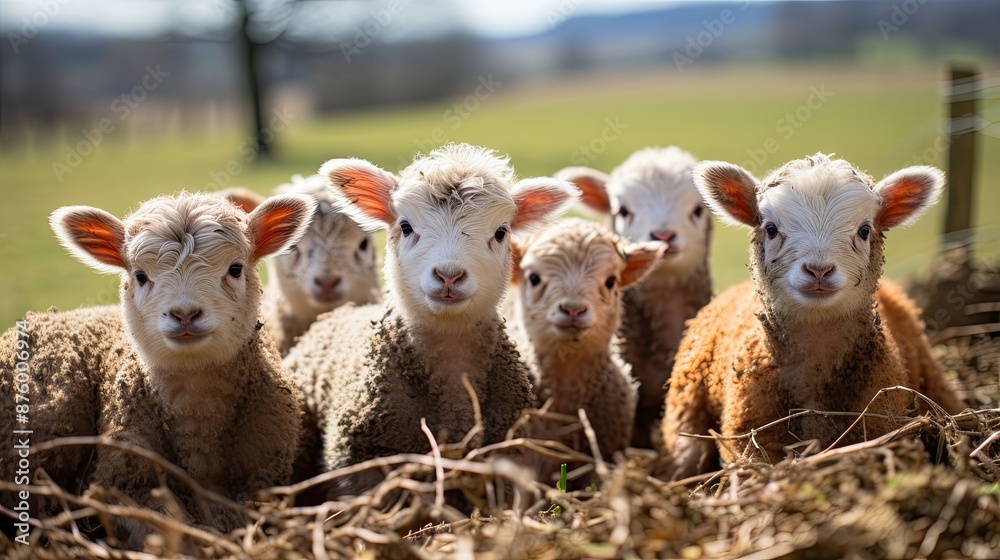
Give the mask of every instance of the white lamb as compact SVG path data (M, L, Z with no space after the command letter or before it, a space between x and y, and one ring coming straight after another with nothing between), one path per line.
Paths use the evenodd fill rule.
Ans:
M551 411L575 416L583 409L594 429L600 451L605 457L624 450L630 443L635 416L637 385L626 367L620 366L614 335L620 323L622 291L643 279L655 265L666 248L660 243L627 243L605 226L590 221L567 219L547 228L517 246L513 279L514 319L510 328L531 369L534 388L540 404L552 399ZM591 448L581 432L559 436L543 425L532 428L532 437L558 439L576 450L589 452ZM539 473L556 472L559 465L541 465Z
M639 398L632 444L637 447L652 447L661 414L666 387L685 325L712 298L712 284L709 269L709 249L711 238L711 220L692 178L692 171L697 162L690 154L676 147L643 149L634 153L608 175L600 171L583 167L565 168L556 176L574 183L582 190L581 201L589 207L613 218L613 227L618 234L636 241L651 241L665 244L667 249L659 264L646 280L623 294L624 310L620 331L622 356L640 383Z
M329 160L320 170L343 199L343 210L367 229L388 227L384 272L388 287L387 304L340 308L318 319L284 361L306 396L305 426L300 466L329 470L368 459L401 452L425 452L431 448L419 425L422 417L438 439L456 443L474 426L473 404L460 378L467 376L480 402L484 426L483 443L499 442L521 413L534 403L527 369L507 335L497 309L511 275L510 232L531 227L562 211L576 199L576 189L568 183L545 177L515 181L507 159L495 156L491 150L461 144L445 146L417 159L396 177L361 159ZM374 481L362 476L339 491L357 491Z
M712 468L717 448L711 440L683 437L680 432L705 435L712 429L726 436L749 433L798 409L859 412L872 402L869 412L883 415L900 414L924 404L899 389L873 401L880 389L899 385L919 390L953 413L962 410L962 404L931 359L929 347L912 304L895 285L881 283L885 230L911 223L936 201L944 185L944 174L935 168L920 166L897 171L878 183L845 161L818 154L786 164L759 182L739 166L720 162L702 162L695 171L696 184L714 211L728 222L752 228L750 266L753 280L725 290L693 319L677 356L666 403L663 436L665 469L678 478ZM804 416L756 433L752 441L720 441L718 449L724 462L732 461L745 452L776 460L784 458L783 446L803 440L818 440L822 446L832 444L854 419L849 416ZM872 416L848 436L847 442L880 435L893 427L889 420ZM911 340L896 340L902 334Z
M184 194L147 201L123 221L99 209L79 206L63 207L52 214L51 225L69 252L96 270L121 274L120 307L87 308L69 312L28 313L23 323L0 336L0 391L12 400L16 390L30 407L28 422L17 427L34 431L29 437L33 445L64 436L104 436L154 451L183 469L203 486L237 500L253 499L256 491L288 481L301 427L298 390L284 374L272 343L262 334L258 320L261 284L256 265L261 258L283 251L297 240L308 226L315 202L304 195L284 195L270 199L248 215L216 196ZM17 437L13 433L15 406L0 407L2 474L4 480L26 485L40 467L57 483L71 492L116 490L143 506L175 512L150 492L161 484L162 469L150 461L116 448L69 447L30 456L30 472L15 477ZM246 523L236 511L203 506L180 481L166 477L170 489L178 498L182 522L206 524L227 532ZM119 519L108 531L134 550L140 547L147 529L131 519ZM31 515L43 518L55 504L38 504ZM29 365L29 380L15 378L19 362ZM0 500L10 509L15 496L5 493Z
M381 301L375 262L375 246L370 234L361 229L351 218L335 209L335 199L324 176L314 175L305 178L296 174L290 182L274 188L274 194L299 193L313 197L317 202L310 227L291 251L267 259L269 281L265 289L262 310L265 325L271 332L281 355L285 356L298 339L320 315L348 302L366 304ZM262 196L247 189L235 187L220 192L249 213L266 199Z

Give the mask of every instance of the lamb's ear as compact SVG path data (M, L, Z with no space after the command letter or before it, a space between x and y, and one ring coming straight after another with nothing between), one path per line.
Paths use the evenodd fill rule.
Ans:
M108 273L116 273L128 269L122 255L125 233L124 222L107 212L93 207L79 206L61 207L52 213L49 220L51 226L57 237L70 254L85 264L101 272Z
M248 215L248 227L253 250L253 257L255 261L274 254L285 252L298 241L310 226L317 201L313 197L302 194L284 194L268 198Z
M217 195L222 196L249 214L267 199L266 197L260 194L243 187L229 187L217 192Z
M705 161L698 164L693 171L694 182L702 197L715 214L732 225L760 226L760 221L756 198L758 182L750 173L738 166L729 163L717 161Z
M620 287L626 288L638 282L647 276L655 267L667 249L667 244L659 242L629 243L624 250L626 258L626 267L621 274Z
M610 176L600 171L586 167L568 167L561 170L556 174L556 178L570 182L576 185L581 192L580 202L591 209L604 214L608 214L612 211L606 185Z
M928 166L913 166L895 172L884 179L874 187L874 192L881 198L881 210L876 221L880 230L900 226L906 226L911 224L930 207L936 203L942 192L945 182L945 174L939 169Z
M514 185L512 194L517 208L517 213L511 224L512 231L525 231L543 223L550 218L554 218L563 213L578 200L580 193L578 189L568 182L548 177L537 177L523 180Z
M335 192L341 200L338 209L349 215L365 230L370 231L393 224L397 216L392 204L391 195L397 184L397 180L395 176L364 160L353 158L329 160L319 168L319 174L327 179Z

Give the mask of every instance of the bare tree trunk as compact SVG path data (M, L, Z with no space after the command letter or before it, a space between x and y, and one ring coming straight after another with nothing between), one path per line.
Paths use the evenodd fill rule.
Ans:
M261 44L255 41L250 32L250 8L247 0L242 0L238 2L242 12L240 36L243 44L247 84L249 92L254 121L254 132L256 153L258 157L267 157L270 153L270 148L268 140L265 136L263 107L262 106L262 85L258 71L259 59Z

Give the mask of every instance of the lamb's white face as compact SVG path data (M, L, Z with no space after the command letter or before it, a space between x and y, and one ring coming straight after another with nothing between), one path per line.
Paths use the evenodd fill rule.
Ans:
M329 311L349 301L360 302L371 302L377 298L378 282L375 266L375 250L371 235L361 229L352 219L334 210L328 201L320 199L309 229L290 252L272 258L271 277L276 278L282 293L294 309L317 314Z
M256 329L261 291L256 264L262 256L282 250L295 241L307 225L314 203L304 196L285 196L269 201L249 217L216 196L184 194L178 197L162 197L146 202L123 223L104 211L83 207L62 208L53 214L52 225L65 245L83 261L103 271L119 271L122 277L120 297L126 326L141 356L150 365L191 368L207 363L224 363L241 351Z
M759 236L763 240L764 276L769 284L768 291L781 308L804 316L810 312L819 319L851 313L864 304L869 294L869 282L864 281L871 275L871 246L875 220L880 210L880 198L849 168L815 167L790 175L761 193L759 203L761 224Z
M405 307L421 315L427 314L444 318L481 317L495 309L506 288L510 263L510 228L517 211L514 201L507 190L496 185L484 186L491 178L472 177L453 187L433 186L418 179L403 179L393 197L398 217L388 230L386 275L391 278Z
M186 200L172 207L162 204L141 207L132 217L126 229L125 260L131 270L123 276L121 297L127 325L133 338L151 363L164 363L170 361L206 361L215 353L224 361L230 359L250 336L255 326L260 298L259 278L254 269L250 246L236 212L220 213L218 208Z
M690 167L685 172L670 176L660 175L643 179L619 179L613 174L608 184L609 198L614 219L614 228L617 233L634 241L654 241L663 243L668 247L658 268L665 270L688 270L705 261L707 257L710 229L710 216L691 178Z
M775 312L802 322L820 322L851 314L872 306L871 299L882 271L883 249L882 234L889 228L908 225L935 203L943 188L945 176L938 169L924 166L911 167L895 172L876 184L872 178L844 161L817 154L787 164L771 174L760 183L740 167L722 162L703 162L694 170L695 183L712 210L727 222L751 227L754 232L751 248L751 266L758 289L771 303Z
M709 213L693 181L692 174L696 161L691 155L675 147L665 148L648 148L637 151L608 175L593 169L576 167L564 169L558 176L577 184L584 192L583 202L597 211L606 212L612 216L614 230L620 235L636 242L652 241L665 244L667 249L661 262L654 274L668 274L695 269L707 260L711 226Z
M550 178L528 179L513 183L513 172L506 159L495 156L492 151L463 144L446 146L417 159L397 177L363 160L351 159L332 160L323 165L320 172L342 199L339 206L365 229L387 228L385 274L390 294L400 302L400 311L412 321L422 322L433 328L462 327L494 314L510 278L511 256L510 243L511 231L529 227L562 211L575 200L577 193L570 184Z

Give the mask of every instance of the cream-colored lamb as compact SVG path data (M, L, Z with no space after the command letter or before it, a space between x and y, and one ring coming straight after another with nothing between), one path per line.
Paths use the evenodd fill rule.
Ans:
M285 250L306 230L315 202L304 195L284 195L270 199L248 215L217 196L185 194L149 200L123 220L96 208L77 206L60 208L51 216L51 225L69 253L101 272L121 274L120 305L64 312L28 313L23 323L0 336L0 391L12 399L16 389L31 407L19 429L29 430L32 445L65 436L104 436L154 451L183 469L202 486L237 500L253 499L257 490L288 482L301 427L298 390L282 371L278 356L258 321L262 283L255 267L260 259ZM0 407L0 423L6 428L0 436L0 473L7 482L27 483L41 467L60 486L72 492L118 491L140 505L175 512L150 492L164 481L179 500L181 522L205 524L227 532L246 523L238 511L202 505L183 483L167 475L153 462L117 448L68 447L32 455L24 479L14 477L17 464L14 406ZM130 517L105 529L134 549L140 548L147 529ZM42 517L61 511L58 504L35 504L31 516ZM11 373L22 361L30 367L30 380L22 384ZM0 499L10 509L15 494L3 493ZM17 341L26 341L26 354L17 351Z
M636 242L648 241L662 244L667 250L650 275L641 283L623 293L624 309L620 333L622 358L632 367L633 374L640 383L638 404L632 446L652 447L659 428L666 387L686 323L712 298L712 284L709 266L709 252L712 224L701 196L693 184L692 171L697 162L691 154L676 147L645 148L634 153L608 174L585 167L564 168L556 176L575 183L582 191L581 201L589 207L611 218L615 232Z
M583 409L594 429L601 454L607 458L629 446L634 421L638 387L627 366L623 368L617 355L615 333L620 323L622 291L643 279L662 256L665 247L658 243L629 243L603 225L578 219L567 219L547 228L517 246L513 279L514 337L532 372L534 389L540 403L552 399L551 411L575 416ZM578 451L590 452L590 446L582 432L561 436L547 432L545 425L532 426L532 437L559 440ZM540 473L558 472L556 464L541 466Z
M274 194L298 193L310 196L317 201L310 227L292 249L285 253L266 259L269 277L262 304L262 314L265 326L271 333L281 355L285 356L297 340L320 315L348 302L363 304L381 301L375 261L375 246L371 235L360 228L351 218L335 209L335 199L325 178L315 174L306 178L296 174L290 182L274 188ZM245 188L235 187L219 192L249 213L267 198Z

